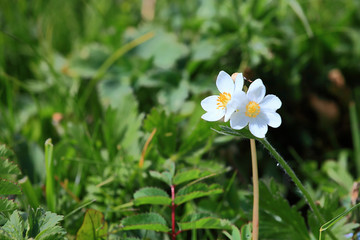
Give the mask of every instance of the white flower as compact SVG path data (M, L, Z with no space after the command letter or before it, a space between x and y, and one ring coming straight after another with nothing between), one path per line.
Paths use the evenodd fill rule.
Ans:
M216 83L218 89L221 93L218 95L213 95L206 98L201 101L201 107L207 112L201 116L203 120L210 121L217 121L224 117L224 121L227 122L232 114L234 113L236 104L233 103L234 99L233 95L240 92L244 92L242 90L244 82L242 74L238 74L234 82L230 75L223 71L220 71L217 78Z
M280 126L282 121L280 115L275 111L281 107L282 103L278 97L274 95L269 95L265 96L266 89L261 79L257 79L250 85L248 90L246 94L240 94L236 96L236 101L231 102L237 106L230 108L234 108L237 110L231 115L230 122L230 126L234 129L238 130L243 128L249 124L249 130L255 137L260 138L264 138L268 130L268 125L271 127L276 128Z

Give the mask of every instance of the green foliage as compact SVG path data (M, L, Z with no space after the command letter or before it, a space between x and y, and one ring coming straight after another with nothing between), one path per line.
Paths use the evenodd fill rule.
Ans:
M294 208L290 206L288 202L283 198L278 186L274 181L270 181L269 186L266 186L264 182L259 182L260 202L260 230L265 238L297 239L310 239L305 222L303 218L299 212Z
M134 193L134 205L138 206L146 204L155 205L165 205L171 207L172 224L174 224L175 209L180 205L195 199L222 193L224 191L219 184L208 185L204 183L194 183L208 177L216 175L220 173L213 173L205 171L201 173L201 171L197 169L183 170L179 173L175 173L175 164L171 162L168 164L170 167L170 171L165 171L161 173L152 171L151 176L170 185L171 197L163 190L155 187L147 187L140 189ZM166 220L156 213L146 213L128 217L122 220L122 230L137 230L144 229L170 233L170 229L167 225ZM182 231L200 229L231 229L231 224L229 220L212 217L207 214L195 214L185 218L180 222L178 222L179 229L179 233ZM175 193L175 183L180 184L188 182L195 180L194 182L184 186ZM176 230L172 227L172 234L179 234L174 232Z
M80 240L92 240L105 239L107 238L108 230L108 225L104 220L104 215L100 212L96 210L90 209L86 211L86 212L83 223L77 233L76 238Z
M5 224L0 230L0 237L3 239L19 240L24 239L47 240L51 239L56 240L65 239L66 232L63 228L58 225L63 218L63 217L39 208L35 211L31 208L27 216L26 216L18 211L14 211Z
M169 232L170 230L167 226L167 224L164 218L158 214L156 213L141 213L143 214L139 214L125 218L121 221L122 226L122 230L130 230L141 229L157 231L162 232Z
M19 185L15 182L16 178L20 173L18 166L13 162L8 159L14 155L3 143L0 147L0 204L0 212L10 212L16 209L17 205L14 201L6 198L7 195L18 195L22 193Z
M203 183L198 183L193 185L182 187L184 188L179 189L175 198L175 204L179 205L188 201L198 198L222 193L223 191L222 187L219 184L207 185Z
M162 187L175 185L175 201L180 205L176 212L178 221L193 212L206 212L213 216L228 219L241 229L241 239L249 239L242 234L250 233L251 209L251 178L247 146L240 139L254 138L247 129L235 132L229 127L203 121L200 117L204 112L199 103L204 97L217 92L215 79L220 69L229 72L242 71L250 81L262 77L268 89L282 99L284 108L280 109L283 123L279 129L269 131L267 136L288 160L324 217L323 223L310 210L306 212L307 202L265 151L258 147L260 175L267 187L262 190L269 201L279 207L278 200L288 212L265 205L269 209L263 211L265 223L260 225L260 239L270 236L276 239L292 237L290 229L305 239L317 239L321 224L334 218L357 203L355 183L359 177L360 161L359 113L360 91L358 84L360 61L359 1L348 0L330 1L290 1L254 0L243 1L227 0L170 1L166 0L148 1L116 0L65 1L51 0L34 3L26 0L1 1L0 60L0 142L10 146L0 145L0 227L6 223L19 231L27 231L26 220L20 215L12 215L13 210L47 205L49 209L67 217L63 223L70 239L74 239L82 223L82 207L91 207L102 213L110 233L119 223L119 219L132 215L134 211L150 211L161 213L169 227L170 190ZM355 223L360 221L360 210L354 210L331 227L330 231L341 240L345 234L354 232ZM110 234L115 239L161 239L163 233L137 229ZM177 239L222 239L218 231L200 230L179 234ZM49 138L53 140L52 171L46 170L43 144ZM269 177L279 183L276 191L272 189ZM155 128L157 132L145 148L149 135ZM144 167L138 168L140 156L144 159ZM335 68L340 72L335 79L331 73ZM230 166L232 172L219 175ZM154 19L144 17L153 11ZM171 166L168 161L176 163L177 171ZM148 2L156 2L155 7L147 6ZM17 184L21 172L25 178ZM222 135L210 130L217 129ZM206 184L198 181L206 179ZM217 175L216 181L210 178Z
M232 225L230 221L225 219L221 219L213 217L204 216L203 214L196 214L188 216L185 218L181 220L183 221L178 223L179 227L182 231L194 229L219 229L230 230Z
M336 223L342 219L356 208L360 206L360 203L357 204L351 208L345 211L339 215L335 217L321 226L320 230L319 239L323 239L321 237L321 233L331 227ZM359 224L353 223L352 224L350 223L345 227L343 226L342 229L343 231L337 235L341 235L337 237L340 237L351 231L353 229L359 226ZM341 224L342 225L345 225L343 224L345 223ZM346 227L346 231L345 229Z
M170 205L171 201L171 199L167 193L163 190L158 188L150 187L146 187L141 189L140 189L134 193L134 204L136 205L151 204Z

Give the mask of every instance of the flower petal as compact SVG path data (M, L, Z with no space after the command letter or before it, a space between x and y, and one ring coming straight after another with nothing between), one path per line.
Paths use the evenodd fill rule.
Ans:
M276 128L280 126L282 122L281 116L278 113L270 111L266 111L262 114L265 114L267 119L267 124L271 127Z
M280 99L276 96L271 94L267 95L266 95L263 100L259 103L261 109L269 109L275 111L281 107L282 103Z
M207 121L217 121L221 119L224 115L225 114L225 110L223 109L218 109L215 111L211 111L206 113L201 116L201 118Z
M226 110L225 117L224 121L227 122L233 113L240 108L244 109L247 103L247 98L245 92L241 91L235 91L231 99L228 103L226 107Z
M232 96L234 89L234 83L230 75L223 71L220 71L217 78L216 83L218 89L221 93L226 92L231 94Z
M243 75L242 73L238 73L235 80L235 86L234 95L237 91L241 91L243 90L244 80Z
M255 81L251 83L248 90L247 95L250 101L254 101L258 103L260 103L263 99L265 95L266 89L261 79L256 79Z
M266 133L267 133L268 129L268 127L265 121L258 116L250 121L249 125L249 129L250 131L255 137L260 138L264 138Z
M249 123L249 119L244 113L238 112L234 112L231 117L230 120L230 124L231 128L236 129L238 130L243 128Z
M224 122L227 122L235 111L236 109L237 108L233 105L229 106L226 108L224 119Z
M207 97L201 101L201 105L204 110L207 111L215 111L218 106L215 104L217 104L217 100L219 96L217 95L213 95L208 97Z

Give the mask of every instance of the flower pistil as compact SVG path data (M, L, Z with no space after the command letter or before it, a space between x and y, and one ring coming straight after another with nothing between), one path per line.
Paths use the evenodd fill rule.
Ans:
M260 113L260 108L259 104L253 101L250 101L246 106L246 108L245 115L249 117L254 118Z

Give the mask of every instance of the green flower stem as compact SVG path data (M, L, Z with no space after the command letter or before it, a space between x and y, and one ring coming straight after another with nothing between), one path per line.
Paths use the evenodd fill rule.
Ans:
M324 224L325 223L325 219L324 219L315 203L311 197L309 193L298 178L293 170L281 156L265 138L263 139L256 139L261 143L262 143L275 158L282 167L287 174L288 174L295 184L299 189L303 195L313 211L320 224ZM329 236L333 239L335 240L337 238L330 232L328 232Z
M259 226L259 190L258 169L257 163L256 146L255 141L254 139L250 139L251 155L252 162L253 182L253 231L252 236L253 234L253 240L258 240Z

